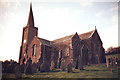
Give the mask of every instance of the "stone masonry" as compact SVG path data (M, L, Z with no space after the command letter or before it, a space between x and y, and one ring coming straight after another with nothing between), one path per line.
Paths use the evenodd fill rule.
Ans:
M78 68L81 66L87 65L90 64L96 64L103 63L105 60L105 54L103 46L103 44L98 33L97 29L84 33L79 35L77 32L75 34L71 35L58 39L51 41L44 39L40 38L37 36L38 32L38 28L34 26L34 18L32 8L32 4L30 4L30 10L28 18L28 22L26 26L23 29L22 41L20 49L19 61L20 65L26 65L29 59L31 59L32 63L37 64L37 67L40 72L41 65L44 66L45 66L45 70L49 71L50 69L59 68L63 68L61 67L67 68L68 64L72 63L72 67ZM78 65L80 61L81 60L82 60L82 65ZM80 57L81 59L79 59Z

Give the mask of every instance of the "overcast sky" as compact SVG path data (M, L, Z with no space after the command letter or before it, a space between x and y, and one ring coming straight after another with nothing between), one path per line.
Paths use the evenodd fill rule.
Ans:
M19 55L19 50L21 45L22 37L22 33L23 27L25 27L27 23L29 11L29 6L31 1L32 3L33 12L34 16L35 26L38 27L38 36L45 39L52 40L66 36L73 34L76 32L79 34L90 31L95 29L95 25L97 29L102 41L103 41L103 47L106 49L111 46L118 46L118 5L117 1L119 0L106 0L110 2L104 2L97 0L91 0L88 2L86 2L78 0L70 0L69 2L65 0L64 1L58 0L57 2L49 0L44 1L42 0L38 2L39 1L34 1L28 0L25 2L24 2L21 0L4 0L0 0L0 60L8 60L12 59L18 61Z

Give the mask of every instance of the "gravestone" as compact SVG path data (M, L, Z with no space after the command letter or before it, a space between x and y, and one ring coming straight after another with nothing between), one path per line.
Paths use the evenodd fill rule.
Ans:
M64 65L61 66L62 71L65 71L66 70L66 66Z
M76 60L75 63L75 69L78 69L78 60Z
M37 66L34 62L32 65L32 73L36 73L37 71Z
M50 71L50 68L46 62L45 62L41 64L40 67L40 72L46 72Z
M64 59L61 64L61 70L64 71L66 70L66 66L64 65L66 65Z
M68 73L72 72L72 64L70 62L67 66L67 71Z
M25 74L32 74L32 61L29 57L29 59L26 64L25 70Z
M21 71L23 74L25 71L25 64L21 64L23 65L20 65Z
M84 70L83 65L82 57L80 55L78 58L78 66L79 70Z
M16 65L14 71L15 69L15 74L16 78L22 78L22 76L21 69L19 64Z
M50 70L53 70L55 65L54 61L51 62Z
M85 56L83 55L86 54L88 51L85 45L83 45L81 49L81 53L78 58L78 66L79 70L84 70L83 65L84 67L84 61L83 60Z

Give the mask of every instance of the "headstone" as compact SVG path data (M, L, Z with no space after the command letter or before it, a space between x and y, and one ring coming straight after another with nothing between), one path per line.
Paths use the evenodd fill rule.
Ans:
M72 64L70 62L67 66L67 71L68 73L72 72Z
M29 57L29 61L28 59L25 69L25 74L32 74L32 61Z
M61 66L62 71L65 71L66 70L66 66L64 65Z
M84 53L85 55L87 53L87 49L84 44L81 49L81 53L78 58L78 66L79 70L84 70L83 65L84 67L84 62L83 64L84 60L83 62L84 57Z
M20 65L18 63L15 68L15 74L16 78L22 78L22 73L21 72Z
M54 61L51 62L50 70L53 70L55 65Z
M41 64L40 67L40 72L46 72L50 71L50 68L47 63L45 63L45 62Z
M79 70L84 70L83 65L82 57L80 56L79 55L78 62L78 66Z
M37 71L37 66L34 62L32 65L32 73L36 73Z
M25 64L21 64L23 65L20 65L21 71L23 74L25 71Z
M61 70L64 71L66 70L66 66L64 65L66 65L64 60L63 59L61 66Z
M7 73L14 73L14 68L16 67L17 63L16 61L12 60L11 60L9 65L7 69Z
M75 69L78 69L78 60L76 60L75 65Z

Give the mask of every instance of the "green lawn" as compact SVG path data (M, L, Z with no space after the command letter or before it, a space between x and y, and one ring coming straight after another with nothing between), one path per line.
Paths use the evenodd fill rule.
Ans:
M109 55L105 55L109 58L114 58L112 57L119 58L120 54L113 54Z
M118 78L118 76L120 77L120 75L119 75L118 74L118 70L117 69L113 69L113 72L111 72L108 68L107 69L105 64L99 64L101 65L97 65L85 66L84 69L86 70L81 70L81 71L77 69L73 69L73 72L71 73L67 73L67 71L62 71L59 69L55 69L49 72L37 73L30 75L28 75L22 74L22 78ZM3 77L11 78L15 78L15 75L13 74L3 74Z

